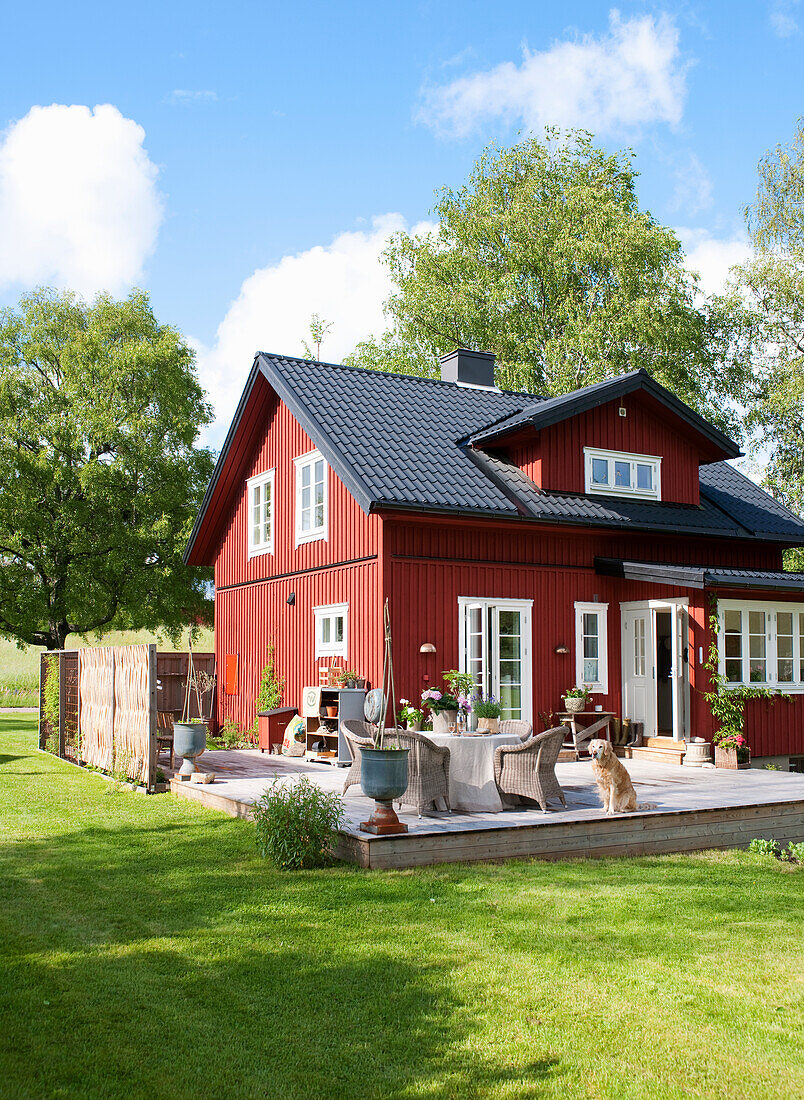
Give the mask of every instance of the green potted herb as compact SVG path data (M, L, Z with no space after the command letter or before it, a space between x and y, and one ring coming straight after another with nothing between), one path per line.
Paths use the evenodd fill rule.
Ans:
M484 696L481 691L472 699L472 710L477 718L477 731L491 734L499 733L499 720L502 708L500 702L492 695Z
M585 686L576 685L566 691L563 698L565 706L566 712L571 713L578 713L584 711L587 703L588 691Z
M358 671L350 669L343 669L338 674L338 682L341 687L348 688L355 688L360 686L364 683Z

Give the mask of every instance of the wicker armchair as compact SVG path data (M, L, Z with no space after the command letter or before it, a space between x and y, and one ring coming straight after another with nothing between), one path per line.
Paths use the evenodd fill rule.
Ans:
M519 737L521 741L526 741L531 735L533 730L532 723L523 719L518 720L508 719L499 722L500 733L508 735L514 735Z
M547 802L556 797L566 807L566 799L555 775L555 767L562 745L565 733L563 726L538 734L520 745L498 747L495 752L494 761L495 779L501 794L517 795L537 801L545 813L548 809Z
M374 727L365 722L357 720L341 721L341 731L348 746L352 761L343 786L342 792L344 795L351 785L359 784L361 780L361 758L359 747L373 747Z
M414 807L419 817L436 799L443 798L450 810L449 793L449 773L450 753L448 748L439 746L421 733L407 730L396 730L395 737L401 747L409 749L409 780L407 790L398 801L398 805L406 804Z

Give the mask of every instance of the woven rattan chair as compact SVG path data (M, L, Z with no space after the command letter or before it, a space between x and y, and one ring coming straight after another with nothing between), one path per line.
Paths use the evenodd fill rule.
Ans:
M566 807L566 800L555 774L555 767L562 745L565 733L563 726L539 734L518 745L497 747L494 759L495 779L501 794L517 795L531 799L539 803L543 812L547 812L549 799L557 798Z
M365 722L357 720L341 721L341 731L344 737L350 753L352 762L346 776L342 791L344 795L351 785L360 784L361 778L361 758L359 747L373 747L374 727Z
M421 733L408 730L396 730L391 732L401 747L410 750L408 758L409 770L409 778L407 790L398 801L398 805L409 805L414 807L420 818L423 810L429 808L438 798L443 798L450 810L449 793L449 773L450 753L448 748L439 746Z
M169 752L171 770L174 770L174 716L172 712L157 712L157 732L156 736L157 746L157 755L163 751Z
M508 719L499 722L500 733L508 735L514 735L519 737L521 741L526 741L531 735L533 730L532 723L524 719L518 720Z

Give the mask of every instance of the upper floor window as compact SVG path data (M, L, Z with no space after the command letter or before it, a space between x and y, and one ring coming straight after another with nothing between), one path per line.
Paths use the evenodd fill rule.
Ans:
M274 469L247 480L248 513L248 548L249 556L273 552L273 529Z
M590 493L629 496L661 500L661 457L601 450L594 448L584 448L585 468L585 492Z
M296 544L327 538L327 464L320 452L316 451L295 458L296 472L296 498L295 521Z
M759 685L771 685L786 690L804 688L804 605L730 601L719 601L719 671L728 685L742 686Z

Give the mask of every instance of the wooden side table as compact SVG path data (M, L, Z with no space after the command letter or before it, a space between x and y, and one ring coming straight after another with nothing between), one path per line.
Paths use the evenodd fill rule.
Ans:
M565 739L564 747L571 749L575 752L576 760L580 759L580 750L587 742L596 737L611 741L610 728L611 720L617 715L613 712L592 711L594 712L559 712L558 717L562 725L567 726L572 738Z

